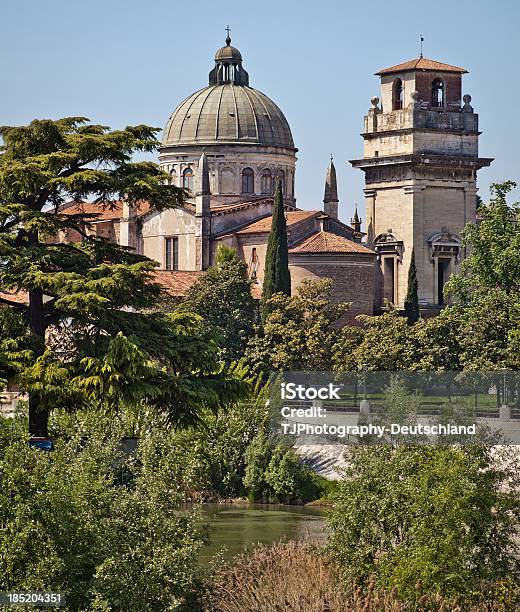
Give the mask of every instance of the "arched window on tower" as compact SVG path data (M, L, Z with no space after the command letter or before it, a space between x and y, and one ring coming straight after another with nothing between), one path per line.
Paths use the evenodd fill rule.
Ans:
M187 168L183 171L182 178L182 187L193 192L193 180L194 174L192 169L191 168Z
M249 194L254 193L254 171L250 168L244 168L242 172L242 193Z
M445 106L445 90L443 81L440 79L434 79L432 83L432 107L439 108Z
M261 193L265 195L272 195L273 191L272 176L270 169L263 169L261 176Z
M403 86L401 78L396 78L393 84L393 88L392 105L393 110L399 110L403 108Z
M177 174L174 168L170 172L170 184L173 185L177 185Z

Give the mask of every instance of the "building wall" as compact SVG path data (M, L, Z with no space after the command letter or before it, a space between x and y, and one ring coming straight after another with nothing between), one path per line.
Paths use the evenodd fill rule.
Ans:
M355 322L355 317L360 314L373 314L374 294L374 256L357 254L306 255L290 254L289 258L292 290L295 292L304 279L317 280L324 278L329 278L333 281L332 298L334 302L352 302L351 306L337 324L343 325Z
M141 235L142 254L159 262L163 269L165 265L165 238L177 236L179 241L179 270L197 270L197 247L196 238L199 233L197 218L192 214L182 209L172 209L159 213L149 213L142 218Z
M269 197L270 193L262 193L261 184L261 174L264 169L270 169L273 181L280 170L285 174L285 194L288 200L295 201L294 187L296 156L294 150L256 145L226 145L220 144L215 146L205 145L204 150L207 157L210 177L210 190L215 204L230 204L254 198ZM172 184L182 187L182 176L185 168L191 168L194 174L194 185L197 185L198 171L198 164L202 151L202 146L161 147L159 158L162 169L172 176ZM254 173L254 193L242 193L242 171L246 168L251 168Z

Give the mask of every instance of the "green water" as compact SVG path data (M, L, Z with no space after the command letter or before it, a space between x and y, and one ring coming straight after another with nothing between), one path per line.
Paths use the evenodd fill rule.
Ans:
M283 540L303 540L321 543L325 543L325 511L318 509L301 506L267 505L257 504L243 505L204 504L199 510L201 521L208 525L210 542L204 548L201 554L201 561L205 566L215 554L221 551L225 560L229 560L235 555L251 549L256 543L269 544Z

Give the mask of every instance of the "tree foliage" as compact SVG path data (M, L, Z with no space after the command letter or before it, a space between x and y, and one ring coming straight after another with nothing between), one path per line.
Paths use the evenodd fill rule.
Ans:
M332 282L327 278L316 282L305 279L299 287L296 295L290 296L280 293L273 295L268 304L270 311L264 322L263 334L252 339L247 350L245 359L254 372L265 375L270 371L293 370L326 370L331 368L333 347L337 337L338 331L334 326L349 307L349 303L335 303L331 300Z
M144 611L193 609L190 603L198 578L198 555L203 539L193 515L179 512L181 475L175 467L174 454L162 452L162 435L149 435L133 457L121 452L120 441L124 431L118 423L108 417L79 415L71 419L58 419L56 426L60 430L54 452L47 453L28 447L22 426L12 419L0 419L0 524L0 587L3 591L38 590L65 593L68 610L115 610Z
M246 266L235 249L225 246L220 246L217 251L215 265L207 270L187 294L184 301L184 307L190 311L198 313L218 336L219 356L227 362L235 360L242 356L248 341L254 334L254 326L256 319L257 307L251 293L251 283L248 279Z
M408 274L408 284L407 293L404 304L404 308L408 323L412 325L418 321L420 314L419 309L418 290L417 271L415 261L415 254L413 248L412 250L411 259Z
M518 574L518 541L520 506L515 493L507 491L507 487L517 482L517 463L502 462L487 447L404 447L378 446L352 448L348 457L349 467L339 488L336 503L329 517L330 538L328 546L331 554L342 566L345 577L364 583L374 576L378 588L396 588L399 596L407 601L415 601L426 595L441 593L448 598L453 595L469 599L488 582L511 579L514 583Z
M30 432L39 435L47 435L49 409L56 403L72 408L87 399L91 390L97 385L97 393L108 383L113 390L121 378L119 371L101 385L100 378L109 376L115 360L130 373L131 356L142 363L139 381L155 401L160 394L172 421L181 419L186 408L192 414L195 404L207 391L213 399L225 377L218 377L214 341L200 332L195 321L160 313L144 313L157 303L162 289L151 279L155 263L123 247L84 232L85 223L95 220L97 215L65 215L59 207L63 202L90 200L102 211L120 199L135 207L145 200L158 211L181 204L185 193L165 182L165 175L155 163L131 161L133 152L152 152L157 146L156 129L141 125L113 131L78 117L56 120L33 121L29 126L0 128L4 143L0 155L0 290L18 291L27 296L27 304L2 297L0 302L20 313L31 336L32 358L17 371L17 381L29 394ZM77 243L63 243L58 238L60 231L77 231L84 239ZM3 353L12 363L17 348L3 346ZM83 375L90 381L78 384Z
M273 202L271 231L269 235L264 268L264 276L262 293L261 314L264 323L272 305L269 301L273 295L279 292L291 296L291 283L288 259L288 249L287 230L281 182L278 178Z

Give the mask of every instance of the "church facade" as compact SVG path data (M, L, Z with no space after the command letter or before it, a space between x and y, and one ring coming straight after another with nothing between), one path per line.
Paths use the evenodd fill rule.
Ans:
M304 279L331 278L334 284L333 299L353 302L346 320L352 320L358 313L372 314L390 303L402 309L407 289L407 277L412 250L416 260L421 308L426 312L443 307L442 287L451 273L456 271L464 255L460 234L466 222L476 220L476 172L493 160L478 157L478 119L466 94L461 104L462 68L420 58L380 71L381 98L372 97L372 105L364 121L364 157L350 162L365 173L366 234L362 232L357 212L349 225L338 218L338 195L335 166L331 160L326 174L324 200L315 210L299 210L295 197L296 151L289 124L279 107L266 95L250 86L240 51L232 46L228 35L225 46L217 51L207 86L190 95L178 105L167 121L159 151L159 162L172 184L185 188L191 195L183 206L159 213L149 209L146 203L135 209L122 202L102 213L86 227L88 231L130 247L159 263L158 279L172 295L182 295L213 262L219 244L233 245L246 263L256 297L261 295L267 240L269 235L275 181L281 181L288 228L289 258L293 291ZM92 212L87 204L66 204L60 212L74 214Z

